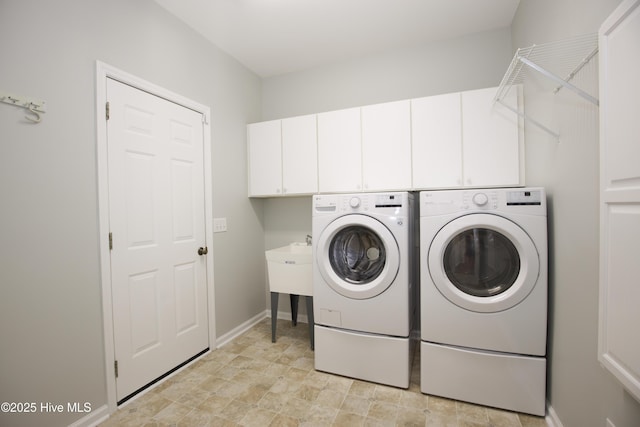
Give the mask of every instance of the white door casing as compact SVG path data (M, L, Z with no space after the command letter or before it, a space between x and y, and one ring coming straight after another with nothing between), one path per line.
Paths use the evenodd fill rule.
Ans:
M209 109L123 72L98 62L97 69L98 153L103 306L109 410L113 412L118 401L209 347L215 349L211 209L211 189ZM208 247L207 255L198 255L199 247ZM109 100L109 120L105 119L105 104ZM118 380L114 374L114 363L118 360ZM109 249L109 236L113 236L113 250Z

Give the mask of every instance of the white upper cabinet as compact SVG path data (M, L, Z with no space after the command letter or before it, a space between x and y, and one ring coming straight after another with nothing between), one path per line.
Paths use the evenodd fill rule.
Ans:
M248 125L249 191L249 197L261 197L286 195L312 194L318 191L317 176L317 144L316 115L310 115L257 123Z
M494 100L497 88L482 89L358 107L248 125L249 169L249 196L255 197L372 191L401 191L446 188L513 186L524 185L523 137L518 115ZM515 85L501 101L521 112L521 88Z
M362 107L361 113L362 127L362 182L364 191L405 190L411 188L411 133L410 100L393 102Z
M489 88L477 90L462 92L462 99L463 185L476 187L507 186L513 186L523 184L520 174L521 166L521 145L519 121L519 117L502 105L493 101L497 88ZM517 109L518 101L518 87L514 87L502 101Z
M249 169L249 196L261 196L280 195L282 192L282 163L281 140L281 120L270 121L250 124L247 127Z
M324 193L339 192L362 191L361 130L360 107L317 114L318 126L318 165L319 191Z
M316 114L284 119L282 121L282 178L283 194L287 195L316 193L318 189L317 150L317 137Z
M523 184L521 177L522 149L518 116L501 105L493 102L497 88L484 89L434 96L412 100L412 145L413 189L473 187L514 186ZM517 87L503 100L516 108L518 100Z
M458 187L462 185L462 141L461 118L461 97L460 93L447 94L411 100L412 128L412 149L413 187L419 189L435 188Z

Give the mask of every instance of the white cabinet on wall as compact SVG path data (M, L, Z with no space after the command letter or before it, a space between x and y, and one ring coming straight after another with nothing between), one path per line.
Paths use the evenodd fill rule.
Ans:
M282 192L282 164L281 141L281 121L278 120L264 122L251 124L247 126L249 170L249 196L259 196L280 195Z
M248 125L249 169L249 196L254 197L371 191L400 191L445 188L512 186L523 185L523 137L518 115L494 100L497 88L483 89L359 107ZM502 101L520 111L520 87L515 86Z
M319 191L324 193L399 190L411 189L411 153L410 102L406 100L318 114Z
M316 115L303 116L252 124L248 125L249 189L249 196L256 197L287 195L312 194L318 191L317 178L317 144Z
M521 185L522 144L518 116L501 105L493 102L497 87L435 96L412 100L412 143L413 189L472 187L511 186ZM518 95L515 89L504 101L517 107Z
M503 186L511 186L523 184L520 176L521 164L521 145L519 121L518 116L504 106L493 102L497 87L477 90L462 92L462 106L463 176L463 185L476 187ZM517 86L503 99L507 104L517 109L518 98Z
M284 119L282 121L282 178L283 194L287 195L316 193L318 191L317 154L317 119L315 114Z
M640 99L637 95L640 91L640 51L637 44L640 39L640 0L626 0L621 3L605 21L599 30L600 66L600 199L600 285L598 358L605 368L613 374L636 400L640 403L640 341L638 337L640 289L638 278L638 261L640 257L640 194L640 145L638 141L640 126L637 116L640 106Z
M361 133L361 126L360 107L335 111L318 114L318 165L319 191L324 193L339 192L357 192L362 191Z
M410 101L406 100L362 107L361 113L362 127L362 181L364 191L405 190L411 188L411 140Z
M435 188L458 187L462 185L462 141L460 93L447 94L411 100L412 124L412 137L413 187L419 189Z

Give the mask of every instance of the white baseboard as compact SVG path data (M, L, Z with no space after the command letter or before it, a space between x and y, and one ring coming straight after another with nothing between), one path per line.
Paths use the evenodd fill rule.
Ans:
M563 425L554 409L553 408L547 400L547 414L545 418L546 423L550 427L563 427Z
M68 426L70 427L91 427L96 426L105 421L109 416L108 404L107 406L106 404L92 411L85 416L73 423Z
M227 344L237 337L241 335L255 325L267 317L266 311L257 314L257 315L241 324L235 328L223 335L217 338L216 343L217 348L220 348Z

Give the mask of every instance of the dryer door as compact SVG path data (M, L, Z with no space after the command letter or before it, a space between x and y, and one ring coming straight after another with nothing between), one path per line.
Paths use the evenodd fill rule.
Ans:
M428 267L434 283L440 292L450 301L460 307L475 312L499 312L510 308L521 302L533 290L539 275L539 258L537 250L533 242L526 232L513 222L503 217L487 214L470 214L455 219L444 226L436 235L429 249L428 256Z
M380 222L373 218L365 215L354 214L339 217L325 228L318 239L316 254L316 261L320 272L326 283L334 290L343 296L355 299L365 299L374 297L385 291L393 282L398 272L400 261L398 244L389 229Z

